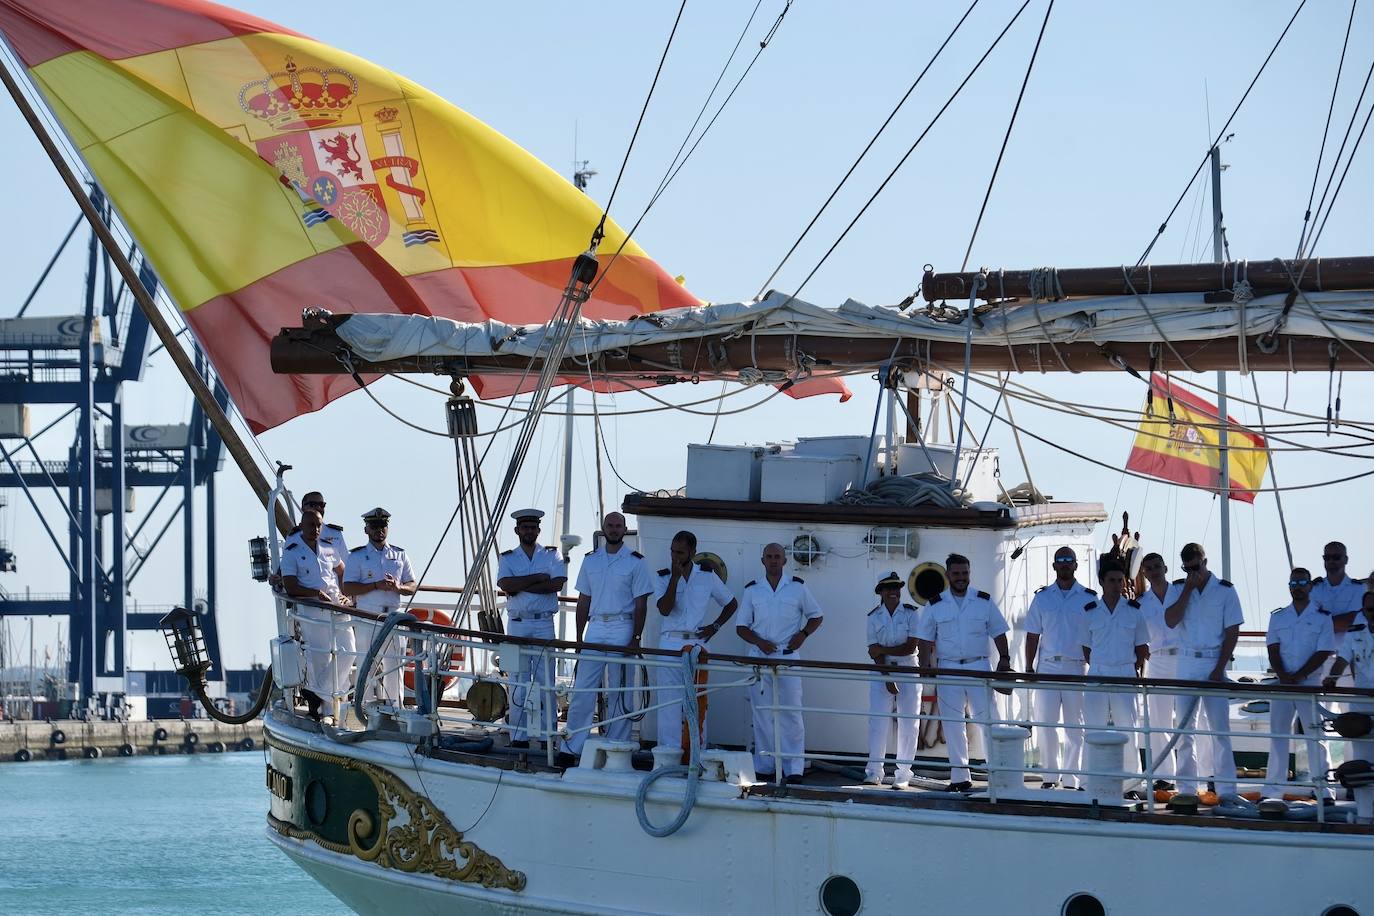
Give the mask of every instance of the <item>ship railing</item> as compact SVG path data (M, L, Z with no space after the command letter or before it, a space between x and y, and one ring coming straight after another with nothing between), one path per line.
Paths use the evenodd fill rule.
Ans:
M470 728L474 723L464 701L473 684L499 683L511 699L523 692L526 734L544 743L550 765L554 761L555 741L623 721L640 722L646 712L695 708L695 700L766 684L759 693L773 728L772 780L780 784L784 778L780 713L798 712L813 721L819 716L873 718L866 705L839 707L806 702L806 685L840 681L858 685L891 682L926 696L943 686L982 689L989 715L977 721L942 714L918 702L916 714L886 713L879 718L913 721L918 731L925 724L979 729L987 755L988 797L995 802L1009 784L1021 785L1027 768L1024 754L999 763L991 752L993 727L1015 727L1031 735L1050 729L1071 729L1082 734L1114 732L1125 737L1130 763L1105 768L1064 763L1050 774L1057 781L1115 780L1120 786L1139 786L1148 806L1155 781L1237 784L1235 768L1215 763L1210 772L1182 773L1168 759L1154 760L1153 737L1191 736L1196 742L1222 736L1253 741L1287 738L1291 750L1299 754L1312 739L1349 752L1357 742L1374 742L1374 735L1352 740L1335 733L1305 734L1289 729L1233 729L1230 720L1231 702L1292 700L1297 720L1324 722L1336 715L1335 703L1374 713L1374 691L1225 681L1213 682L927 668L711 654L700 666L708 681L694 689L691 702L681 686L660 684L655 672L683 668L682 654L666 650L519 637L420 622L400 625L379 655L370 681L395 681L398 671L424 670L429 696L440 699L419 710L410 696L381 694L382 710L429 717L436 732ZM1093 725L1039 720L1029 713L1036 690L1067 690L1084 694L1130 695L1137 714L1136 725ZM628 673L623 683L576 688L569 678L557 677L548 685L534 677L535 669L551 660L572 668L583 659L604 661ZM548 715L580 691L626 697L621 710L609 709L596 723L574 729ZM1205 697L1225 698L1228 712L1225 727L1203 726L1200 710L1193 710L1188 723L1150 721L1150 697L1172 698L1177 710ZM1308 778L1287 779L1287 760L1282 774L1267 774L1263 783L1297 795L1312 794L1319 823L1328 817L1321 799L1333 789L1327 770L1310 761ZM864 752L807 749L803 757L837 767L898 763L925 769L931 758L871 758ZM361 621L368 632L383 616L308 599L289 599L289 605L329 610L332 636ZM330 652L333 664L358 665L370 646L360 644L352 651L340 650L335 637ZM802 679L803 703L782 703L783 677ZM342 707L353 687L350 683L328 697ZM1142 766L1138 751L1149 748Z

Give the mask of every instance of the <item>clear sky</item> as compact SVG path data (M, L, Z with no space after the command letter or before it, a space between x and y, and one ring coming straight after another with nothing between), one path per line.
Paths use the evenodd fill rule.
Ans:
M1124 4L1058 0L969 266L1105 266L1134 263L1208 147L1209 137L1231 111L1297 3L1284 2ZM636 234L644 248L703 299L730 301L751 298L968 4L797 1L734 100ZM247 10L382 64L435 90L567 173L576 155L598 169L589 193L605 200L678 5L609 0L594 6L424 3L384 6L342 0L323 16L295 4L240 2ZM801 295L819 305L896 303L917 288L923 264L958 270L1046 6L1034 0L984 67ZM1225 221L1234 258L1292 257L1306 205L1350 5L1310 2L1231 127L1224 155ZM420 565L428 558L456 499L451 443L405 430L360 393L262 436L266 452L295 466L293 487L326 491L329 515L361 543L361 512L379 503L393 512L392 536ZM754 4L690 1L611 215L628 227L642 211L722 66ZM1017 8L1009 0L981 0L966 25L773 285L792 292ZM7 256L0 277L1 314L12 316L74 216L76 208L12 105L0 104L0 171L7 176L0 235ZM1028 442L1030 473L1047 494L1130 511L1148 546L1171 556L1193 538L1220 552L1216 502L1205 494L1127 478ZM600 398L606 439L622 483L606 468L605 504L614 507L628 489L677 488L685 478L686 443L707 439L711 417L669 412L614 417L656 405L633 394ZM272 616L266 591L247 577L246 541L265 524L231 462L221 476L221 628L232 667L265 657ZM714 441L738 443L868 431L877 385L860 376L853 400L775 398L759 410L721 417ZM1346 539L1357 576L1374 569L1374 546L1364 534L1366 483L1289 493L1285 504L1297 559L1318 571L1323 541ZM1234 503L1234 575L1252 627L1286 601L1286 565L1273 496L1261 494L1253 508ZM17 548L20 572L0 575L8 591L62 591L67 574L17 491L0 514L0 534ZM1371 150L1362 147L1319 244L1321 256L1369 254L1374 222ZM1125 464L1131 432L1016 404L1019 423L1113 465ZM1061 400L1136 408L1144 398L1141 384L1118 373L1028 376L1023 381ZM128 423L173 423L188 417L190 397L163 358L127 396ZM1182 207L1150 259L1156 264L1211 259L1201 185ZM544 424L513 501L553 509L558 477L560 420ZM1374 12L1357 12L1331 131L1338 145L1374 53ZM1258 378L1264 402L1324 415L1329 377L1319 372ZM1312 483L1366 470L1370 458L1285 452L1275 456L1282 485ZM146 605L179 601L178 526L133 589ZM590 418L578 421L574 528L590 541L596 502ZM29 314L79 313L84 256L73 249ZM416 423L442 427L443 398L389 379L375 386L377 396ZM726 85L730 85L784 4L764 0ZM1344 416L1367 420L1368 377L1353 373L1344 383ZM1006 428L993 428L1005 482L1026 478ZM429 581L460 582L456 543L447 543ZM166 666L165 649L149 636L136 641L136 667ZM46 457L64 458L71 428L61 425L40 441ZM721 389L716 383L659 392L677 402L711 397ZM489 470L493 486L503 470L510 439L498 436ZM137 524L156 494L145 491L130 524ZM1231 374L1230 390L1249 392L1252 380ZM741 407L764 394L750 391L724 403ZM35 407L35 430L55 414ZM492 408L479 414L489 429L500 414Z

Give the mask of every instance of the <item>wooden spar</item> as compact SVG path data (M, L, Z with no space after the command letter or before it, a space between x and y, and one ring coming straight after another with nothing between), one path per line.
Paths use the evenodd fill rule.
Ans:
M867 337L834 337L759 334L729 338L713 335L668 343L633 345L595 356L590 369L597 376L665 383L703 378L733 377L745 367L788 373L794 369L799 351L816 360L815 371L868 372L890 359L960 371L965 357L963 340L928 341L915 338ZM1107 344L1073 343L1022 345L974 344L971 369L980 372L1079 372L1120 371L1116 358L1143 375L1151 366L1150 344L1137 342ZM310 322L307 327L282 329L271 342L272 371L290 374L338 374L346 371L333 354L349 349L334 329L350 316L338 315ZM472 357L417 356L376 364L354 357L359 373L410 373L452 375L524 373L530 362L524 355ZM1329 339L1279 334L1275 353L1261 353L1254 337L1246 339L1248 369L1256 371L1328 370L1330 366ZM1234 336L1202 341L1180 341L1157 349L1155 369L1169 372L1237 370L1238 348ZM1374 368L1374 343L1350 342L1357 355L1341 344L1336 349L1340 367L1347 372ZM566 358L563 372L570 377L587 377L588 365ZM541 370L537 360L532 371Z
M1305 291L1361 290L1374 289L1374 257L1355 257L1161 265L1136 267L1068 268L1056 270L1058 284L1065 297L1111 296L1137 293L1203 293L1230 290L1238 278L1247 279L1257 296L1292 290L1292 279L1301 276L1300 287ZM1032 298L1033 275L1045 273L1030 270L988 271L986 287L978 293L980 299L989 301L1005 298ZM940 273L931 270L924 273L921 289L925 301L968 300L970 287L978 272ZM1040 290L1041 298L1049 298Z
M20 89L9 68L0 62L0 77L27 122L57 170L160 341L172 359L195 398L264 507L269 505L271 486L234 428L204 379L197 371L190 357L184 350L112 234ZM275 507L276 524L284 535L292 526L284 507L279 503Z

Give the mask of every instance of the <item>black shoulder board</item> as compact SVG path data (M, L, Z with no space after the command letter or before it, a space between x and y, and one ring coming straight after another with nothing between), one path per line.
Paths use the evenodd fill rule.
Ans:
M343 531L343 528L339 525L330 523L326 523L325 527L339 531Z
M929 599L929 603L933 605L934 604L940 602L942 599L942 594L937 594L937 595Z
M1036 594L1037 594L1043 591L1050 586L1044 585L1037 589L1036 590Z
M1285 609L1286 608L1277 608L1272 611L1271 610L1271 614L1275 614L1279 613Z
M351 549L349 553L355 553L363 550L369 545L361 545Z
M979 591L976 593L978 598L985 600L990 600L991 597L990 594L984 591Z
M706 572L710 572L714 571L712 566L709 562L703 561L697 564L697 565L700 570Z
M557 552L559 547L551 545L545 547L546 550L551 551Z
M1362 631L1366 629L1366 624L1356 624L1348 627L1346 632L1357 632Z
M301 546L301 542L297 541L294 541L288 544L287 544L285 549L289 551L290 550L295 549Z
M1331 616L1331 612L1323 607L1317 607L1318 613L1325 615Z
M505 551L500 552L500 555L503 556L509 555L513 553L515 548L512 548Z
M662 576L669 576L671 572L671 568L664 568L657 571L657 575Z
M751 580L745 585L745 589L751 587L757 584L757 580Z
M1094 600L1089 602L1084 605L1084 611L1090 611L1098 606L1098 602Z
M806 581L800 577L794 575L792 578L792 581L802 584Z
M1230 588L1234 588L1233 583L1227 580L1219 579L1220 584L1225 587Z
M1180 578L1175 580L1170 584L1177 585L1182 585L1186 583L1186 578Z
M394 550L398 552L404 553L405 552L404 548L394 544L388 544L387 546Z
M909 610L918 610L914 605L907 603L902 603L902 607Z
M1134 599L1128 599L1128 605L1134 608L1138 609L1142 608L1140 602Z
M1085 587L1084 590L1087 593L1096 596L1097 592L1090 588Z
M874 608L868 612L868 616L871 616L877 613L883 609L882 605L879 605Z
M1312 580L1312 585L1320 584L1324 582L1324 577L1319 577Z
M643 556L640 552L631 550L631 555L642 560Z

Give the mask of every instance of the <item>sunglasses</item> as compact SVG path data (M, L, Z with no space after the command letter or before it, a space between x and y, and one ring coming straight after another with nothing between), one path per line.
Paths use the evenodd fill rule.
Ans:
M1299 579L1290 579L1288 583L1289 587L1305 587L1310 584L1310 580L1306 578Z
M1076 558L1072 556L1060 556L1054 558L1054 563L1059 564L1067 564L1075 562Z
M323 501L307 501L302 504L304 508L317 508L322 510L326 508L326 503Z
M1201 570L1201 564L1186 564L1182 566L1183 571L1191 573Z

